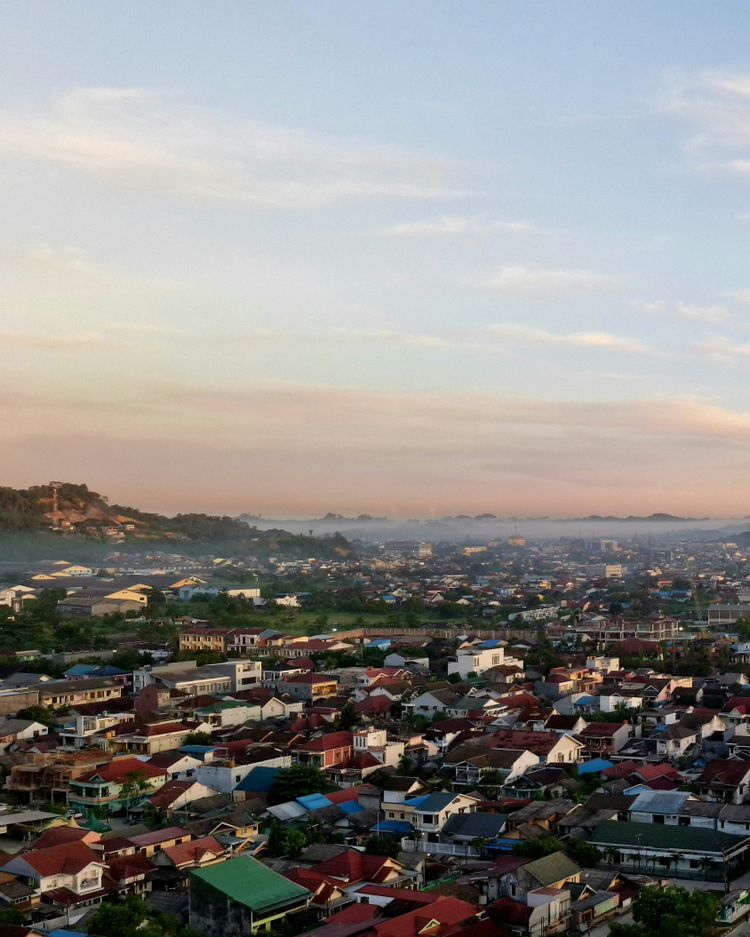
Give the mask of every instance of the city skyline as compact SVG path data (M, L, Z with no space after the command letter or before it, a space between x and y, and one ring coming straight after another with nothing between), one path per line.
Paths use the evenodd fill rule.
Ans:
M3 484L25 487L56 477L86 483L116 500L154 510L311 516L329 511L407 516L491 512L504 515L650 514L744 516L750 440L750 273L745 262L750 225L750 79L744 5L580 3L427 4L225 4L214 18L198 3L54 6L33 2L9 5L0 46L0 170L4 180L0 229L0 338L4 344Z

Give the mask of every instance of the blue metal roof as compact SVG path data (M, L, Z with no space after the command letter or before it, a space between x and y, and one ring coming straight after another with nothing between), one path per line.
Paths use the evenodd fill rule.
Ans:
M350 815L358 813L366 809L357 801L345 801L337 805L344 813L346 815Z
M420 795L420 796L413 798L405 800L404 803L409 806L413 806L417 807L421 806L423 802L427 800L428 795Z
M613 762L600 758L595 758L578 766L578 775L587 774L598 773L607 769L613 767Z
M406 804L415 806L421 812L427 812L436 813L444 809L449 804L455 800L457 794L446 792L437 792L420 797L405 801Z
M296 799L297 803L307 810L311 811L328 808L332 806L332 802L320 793L313 793L315 794L305 795Z
M374 832L404 836L411 834L413 831L413 826L409 823L405 821L399 821L389 820L377 824L372 828Z
M240 782L235 789L242 792L263 793L267 794L277 774L284 769L264 766L257 766Z

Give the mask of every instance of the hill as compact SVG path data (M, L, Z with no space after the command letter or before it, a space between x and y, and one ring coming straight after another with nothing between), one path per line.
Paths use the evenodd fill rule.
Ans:
M68 543L117 545L130 548L168 546L172 551L191 553L199 546L204 552L263 555L274 552L295 556L343 556L349 554L349 545L342 536L310 537L276 528L261 530L235 518L197 513L178 514L171 517L109 502L108 498L82 484L54 483L22 489L0 486L0 538L7 551L14 544L25 549L36 544L47 546L62 538Z

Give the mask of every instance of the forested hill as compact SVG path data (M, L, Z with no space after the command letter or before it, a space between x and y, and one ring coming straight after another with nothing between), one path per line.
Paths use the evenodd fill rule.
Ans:
M209 551L258 554L277 553L295 556L321 555L342 556L349 554L349 543L340 534L319 538L290 533L279 529L261 531L235 518L197 513L178 514L170 517L108 502L108 498L90 489L85 484L55 483L22 489L0 486L0 536L4 542L31 543L37 540L49 542L50 538L63 538L68 542L120 544L126 546L172 543L172 549L192 552L190 545Z

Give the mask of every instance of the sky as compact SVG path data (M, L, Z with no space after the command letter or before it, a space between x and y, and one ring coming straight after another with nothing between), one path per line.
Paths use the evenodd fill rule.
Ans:
M746 2L478 0L259 2L7 0L0 32L0 484L22 487L54 480L84 482L120 503L164 511L257 512L277 517L369 512L397 517L492 512L503 515L647 514L654 511L723 517L748 514L750 466L750 27Z

